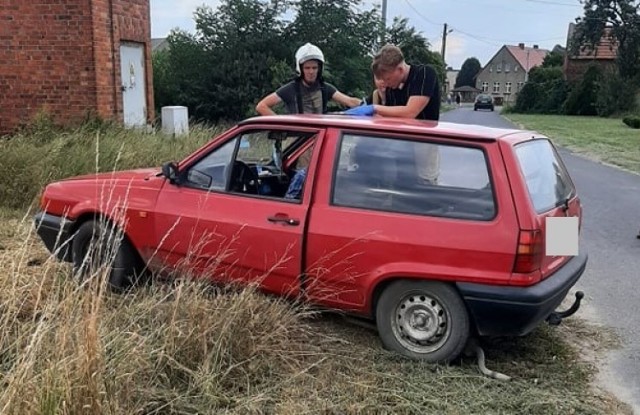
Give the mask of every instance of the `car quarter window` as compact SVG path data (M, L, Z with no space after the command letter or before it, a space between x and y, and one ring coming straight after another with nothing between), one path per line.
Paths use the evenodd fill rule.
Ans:
M189 167L185 174L185 185L202 190L245 194L260 197L272 197L289 201L299 201L306 176L306 169L302 173L300 170L307 167L310 151L302 151L311 147L315 133L278 130L253 130L239 134L205 156ZM295 178L297 189L288 189Z
M332 204L340 206L423 215L439 216L464 219L489 220L495 216L496 210L494 194L485 153L480 147L433 143L403 139L344 134L340 142L339 159L334 172L335 176L332 198Z
M534 207L538 213L543 213L560 205L575 194L575 189L566 170L560 160L559 156L549 141L545 139L538 139L518 144L515 149L521 171L524 176L529 195Z

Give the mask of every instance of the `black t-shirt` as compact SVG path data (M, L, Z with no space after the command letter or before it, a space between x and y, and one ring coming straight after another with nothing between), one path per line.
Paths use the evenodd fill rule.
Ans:
M307 86L302 82L300 82L301 93L302 101L303 113L322 114L322 93L320 83L318 82L311 86ZM296 92L295 81L291 81L278 89L276 93L283 102L289 114L295 114L299 113ZM329 101L338 90L332 85L325 82L324 84L327 94Z
M389 88L386 89L386 106L403 106L407 104L410 96L425 96L430 98L426 107L417 115L416 119L433 120L439 120L440 104L440 88L436 72L430 65L411 65L408 77L402 88L393 89Z

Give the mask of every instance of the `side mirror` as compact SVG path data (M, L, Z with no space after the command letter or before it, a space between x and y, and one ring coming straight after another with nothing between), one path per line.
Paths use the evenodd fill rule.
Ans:
M175 184L177 182L178 172L178 167L177 163L173 162L167 162L162 165L162 175L166 178L168 179L171 184Z

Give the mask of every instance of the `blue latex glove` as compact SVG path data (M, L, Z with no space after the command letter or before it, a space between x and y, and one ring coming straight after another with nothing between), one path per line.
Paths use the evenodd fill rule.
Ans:
M354 107L345 111L344 110L344 114L349 115L370 116L374 116L374 106L372 105L362 105L360 106Z

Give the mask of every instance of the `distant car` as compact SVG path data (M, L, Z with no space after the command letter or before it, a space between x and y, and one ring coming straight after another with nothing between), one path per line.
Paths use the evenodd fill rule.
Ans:
M180 162L170 162L156 168L86 175L47 184L35 220L37 231L50 251L82 272L91 272L106 263L111 286L120 290L136 282L136 274L145 267L159 274L195 275L221 282L255 283L265 291L371 319L376 323L383 345L403 355L432 362L448 362L460 354L470 336L525 335L546 320L555 325L569 313L553 312L585 270L587 255L582 251L576 256L546 254L547 219L581 217L582 210L576 189L551 141L537 133L415 120L368 117L294 115L258 117L243 121ZM111 241L111 257L101 243Z
M476 111L480 109L488 109L492 111L494 111L494 103L493 98L491 95L485 94L480 94L476 97L474 105L474 111Z

